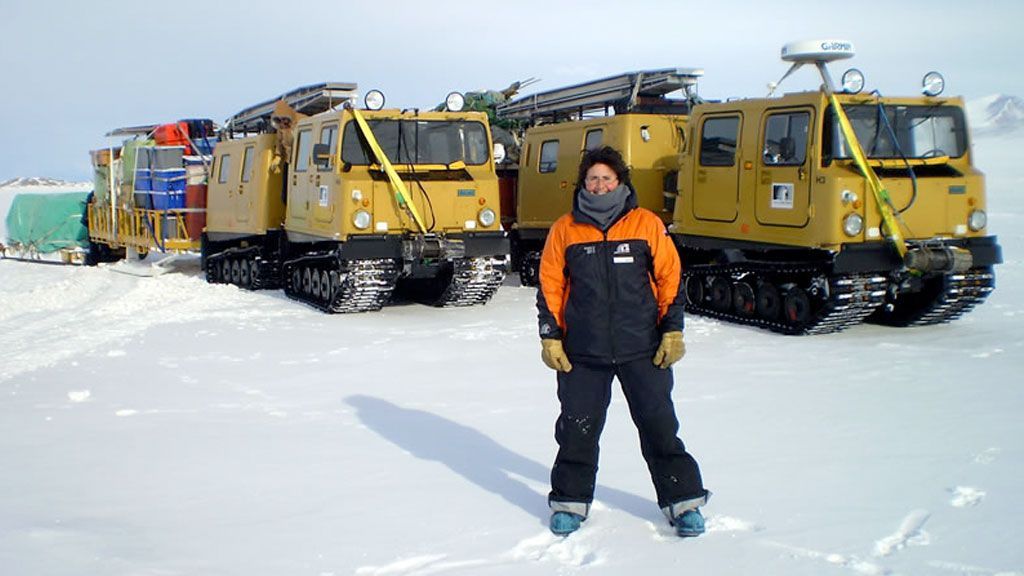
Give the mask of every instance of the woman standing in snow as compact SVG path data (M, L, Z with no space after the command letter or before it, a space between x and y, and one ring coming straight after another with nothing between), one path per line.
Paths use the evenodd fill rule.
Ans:
M679 257L661 219L638 205L625 163L617 150L605 147L585 153L580 165L572 212L561 217L551 228L541 259L538 307L543 362L556 371L561 409L554 434L559 448L551 474L550 527L555 534L566 535L578 529L589 513L596 481L600 437L610 400L612 379L618 379L639 432L642 453L649 467L659 504L680 537L696 536L704 533L704 521L698 508L708 500L697 463L677 436L678 424L671 396L673 377L671 366L685 355Z

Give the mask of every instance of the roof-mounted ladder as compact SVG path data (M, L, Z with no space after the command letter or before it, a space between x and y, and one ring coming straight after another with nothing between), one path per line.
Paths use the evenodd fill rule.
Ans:
M349 82L325 82L301 87L243 110L226 120L225 128L234 132L262 132L270 126L270 118L275 105L280 100L284 100L294 111L307 115L314 115L337 107L350 100L357 98L357 84Z
M531 123L563 120L614 109L616 113L639 111L643 108L657 109L675 101L664 98L666 94L679 90L685 93L684 106L699 101L696 91L697 79L703 75L703 70L694 68L673 68L631 72L526 96L497 106L497 113L500 118L524 121Z

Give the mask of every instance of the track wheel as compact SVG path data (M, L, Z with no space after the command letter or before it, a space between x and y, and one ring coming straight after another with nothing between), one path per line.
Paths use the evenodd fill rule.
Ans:
M291 274L291 290L296 294L300 293L301 287L301 274L300 269L297 267L292 269Z
M686 298L688 303L693 306L701 306L704 299L705 289L701 278L696 276L690 276L685 278L685 284Z
M239 285L244 288L251 288L251 265L249 259L243 259L239 261L240 272L239 273Z
M743 316L752 316L756 310L756 298L753 287L747 282L742 281L734 283L733 290L733 303L736 313Z
M716 276L711 279L709 290L710 290L710 300L711 306L715 311L726 312L731 309L733 304L732 297L732 288L728 279L721 276Z
M241 266L239 260L233 258L230 263L230 273L231 283L241 286Z
M330 276L327 270L323 270L319 272L320 277L321 297L325 303L329 303L333 294Z
M781 298L777 287L772 282L761 282L758 286L756 298L756 310L758 315L762 318L773 321L777 319L779 315L781 307Z
M231 279L231 262L229 258L225 258L221 262L219 266L220 272L218 280L223 283L230 283Z
M320 275L318 271L312 269L310 276L310 293L313 298L318 300L321 295L321 288Z
M787 290L783 299L783 308L786 321L790 324L799 326L807 322L811 316L811 303L806 291L799 287L793 286Z
M307 267L302 267L302 293L309 295L311 292L311 270Z

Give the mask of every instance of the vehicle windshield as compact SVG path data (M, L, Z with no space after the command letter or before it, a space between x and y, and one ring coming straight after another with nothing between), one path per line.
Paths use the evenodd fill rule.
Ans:
M447 165L460 160L467 165L483 165L489 160L489 152L486 130L482 123L473 121L435 121L379 119L367 121L381 148L393 164L436 164ZM354 165L367 165L375 162L373 154L354 120L346 124L342 141L342 162Z
M868 158L877 159L896 159L900 158L917 159L945 156L957 158L963 155L968 147L963 109L954 106L896 105L844 105L844 109L852 125L857 138ZM825 143L833 158L844 159L853 156L842 135L838 121L833 112L827 125Z

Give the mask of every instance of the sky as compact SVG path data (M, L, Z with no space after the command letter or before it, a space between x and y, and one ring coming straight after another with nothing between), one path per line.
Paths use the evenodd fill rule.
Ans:
M376 88L385 92L389 107L432 107L453 90L502 89L517 79L540 78L526 94L629 71L674 67L705 69L699 93L713 99L760 96L787 71L778 54L784 44L798 40L836 38L854 42L858 54L848 62L866 74L867 88L888 95L917 94L923 74L936 69L946 75L947 95L962 95L968 100L994 94L1024 95L1024 78L1013 72L1024 51L1019 45L1019 23L1024 21L1024 4L1014 0L866 2L852 4L828 0L771 2L616 1L548 2L543 1L452 3L451 10L442 2L367 2L296 0L286 3L263 0L158 3L97 1L4 1L0 30L0 122L0 181L20 176L46 176L78 181L92 179L87 150L109 145L103 135L113 128L206 116L219 122L246 107L300 86L327 81L357 82L361 92ZM814 89L820 81L811 69L796 73L781 86L784 91ZM838 78L848 63L834 65L833 76Z

